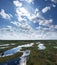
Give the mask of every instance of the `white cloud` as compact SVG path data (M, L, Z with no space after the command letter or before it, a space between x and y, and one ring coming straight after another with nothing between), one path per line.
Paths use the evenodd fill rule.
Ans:
M19 9L23 16L28 16L26 17L30 16L29 12L23 7L22 7Z
M21 31L29 33L32 31L33 31L31 26L30 25L26 23L26 21L23 23L18 22L14 21L15 22L10 22L13 24L17 26Z
M46 19L42 16L41 15L39 12L39 10L37 13L32 15L33 16L30 16L29 20L34 23L38 23L39 25L48 26L53 23L53 19Z
M57 0L51 0L51 2L57 3Z
M53 4L51 5L55 8L57 6Z
M27 39L30 39L30 40L33 39L36 40L36 39L38 40L38 39L57 39L56 35L57 35L57 33L56 33L57 31L54 30L57 29L57 25L55 26L55 25L52 25L53 22L53 19L47 19L42 16L38 8L35 8L31 14L25 7L23 7L23 5L20 0L20 2L18 0L13 1L13 3L16 6L16 10L15 11L16 11L16 17L17 17L18 21L14 20L14 21L11 21L11 24L13 24L15 27L12 27L12 26L7 26L8 27L2 28L0 29L0 39L17 39L20 40L23 39L24 40L26 39L27 40ZM36 30L33 28L33 26L30 25L30 23L38 23L39 25L38 27L35 27L36 28ZM45 7L45 8L43 8L44 9L44 13L47 12L48 10L50 10L50 7L47 8ZM46 10L45 9L46 8ZM29 22L29 21L31 21ZM17 28L16 28L17 27Z
M2 15L2 18L7 19L11 19L11 17L14 17L10 14L7 14L4 9L1 9L0 14L1 17Z
M57 33L53 32L46 32L46 34L39 33L39 34L34 33L30 34L28 34L17 32L10 32L12 33L8 32L7 34L7 30L4 34L2 32L2 36L0 33L0 39L5 39L9 40L7 39L12 40L12 39L15 40L34 40L47 39L57 39L57 35L56 37Z
M55 29L57 29L57 25L55 25Z
M0 31L0 33L4 34L5 32L6 34L9 32L13 32L18 30L14 27L7 25L9 26L4 27L6 28L1 28ZM7 33L6 33L6 32L7 32Z
M56 37L57 33L57 32L53 31L49 30L51 31L45 32L41 27L41 30L33 31L33 34L32 32L27 34L28 33L23 33L21 32L20 34L20 31L16 30L17 29L10 26L7 26L7 28L0 29L0 39L5 39L9 40L7 39L13 40L11 39L16 40L14 39L21 40L30 40L34 39L32 40L45 39L57 39L57 35ZM28 32L29 32L29 31L28 30Z
M57 35L56 37L57 33L57 32L53 31L54 32L51 31L49 32L47 32L46 35L47 36L46 39L57 39Z
M40 20L42 19L39 20L39 25L48 26L54 21L51 19L48 20L44 19Z
M49 28L50 31L57 32L57 31L54 30L57 30L57 25L50 25Z
M33 3L33 0L24 0L29 3Z
M18 26L20 30L24 32L27 32L28 34L29 29L31 32L32 28L27 22L28 20L26 19L29 19L31 17L29 12L22 6L21 7L19 6L14 5L16 6L16 15L18 19L18 22L14 21L15 22L10 22L13 24L17 26L17 28ZM16 1L15 0L15 2L16 2ZM13 1L13 3L14 3L14 2ZM21 3L21 2L20 1L20 3Z
M14 6L21 7L22 5L22 3L17 0L16 0L12 2L16 5Z
M51 7L49 6L47 6L41 10L43 11L41 12L45 13L51 9Z
M33 14L30 14L30 16L28 16L28 18L31 22L36 23L38 20L43 18L40 13L38 8L35 9Z
M19 0L21 1L25 1L30 4L32 4L30 3L34 4L33 0Z
M24 16L28 18L30 17L30 13L23 7L17 7L16 9L16 13L18 20L18 21L27 20L24 18L21 17Z
M37 14L39 12L38 8L36 8L34 13Z
M21 7L17 7L16 10L16 14L18 18L18 21L20 22L12 22L13 24L19 27L22 31L27 31L28 29L30 33L31 32L35 33L36 31L34 30L32 28L27 22L28 20L27 19L29 19L29 21L34 22L32 23L36 23L36 21L39 25L46 26L50 26L53 21L54 20L50 19L48 20L43 17L40 13L39 9L37 8L35 9L33 14L30 14L23 6ZM38 33L40 31L41 32L41 30L41 29L43 30L44 32L43 33L47 30L46 29L48 30L50 28L43 28L44 29L41 28L40 30L39 28L39 31L37 31ZM22 16L25 16L27 18L22 18ZM22 22L22 23L21 24L21 22ZM16 25L16 23L17 23L17 24ZM22 24L23 23L25 24ZM40 34L40 36L41 36L41 35Z

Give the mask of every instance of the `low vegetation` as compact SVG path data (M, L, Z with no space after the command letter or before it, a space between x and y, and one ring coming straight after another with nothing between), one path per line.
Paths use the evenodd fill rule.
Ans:
M35 44L31 47L27 48L23 48L22 50L26 50L29 49L31 53L30 54L27 61L27 65L57 65L57 40L42 40L36 41L38 40L32 41L34 40L30 41L32 40L28 41L29 40L25 41L0 41L0 44L4 43L2 44L4 44L8 43L7 44L15 43L15 45L13 46L9 46L8 50L9 49L15 47L19 45L21 45L29 43L33 43ZM21 53L17 53L12 56L5 57L8 58L6 60L15 59L13 58L19 57L23 54ZM46 49L44 50L39 50L38 48L38 44L35 43L38 43L39 42L45 45ZM0 61L0 62L4 62L5 60L5 58L2 58L1 56ZM2 48L2 52L3 52L8 49L3 50ZM1 49L0 51L1 53Z

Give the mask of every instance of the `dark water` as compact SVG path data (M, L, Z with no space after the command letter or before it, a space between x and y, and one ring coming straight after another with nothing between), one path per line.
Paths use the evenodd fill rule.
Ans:
M2 53L0 53L0 57L12 55L15 53L20 51L21 49L21 47L17 47L6 51Z
M22 52L21 49L22 51L22 47L30 47L34 44L32 42L31 44L27 44L18 46L9 50L6 51L2 53L0 53L0 57L2 57L12 55L18 52Z
M18 58L8 61L1 63L0 64L1 65L19 65L20 62L18 62L22 59L19 58Z
M24 51L22 56L9 61L8 61L1 63L0 64L1 65L26 65L27 58L29 57L30 51L31 50L27 50L25 51Z
M2 63L0 61L0 65L26 65L27 58L28 58L30 54L30 50L22 51L21 51L22 47L30 47L34 44L25 44L27 45L23 45L13 48L2 53L0 53L0 57L3 57L15 54L16 52L23 52L23 55L20 57L7 61Z
M1 63L0 64L1 65L26 65L26 61L30 53L30 50L25 50L27 51L23 51L23 55L22 56L8 61ZM20 51L21 48L19 47L15 47L17 48L14 48L4 52L3 55L0 56L2 57L6 55L7 57L8 54L12 54L13 52L13 54L19 51Z

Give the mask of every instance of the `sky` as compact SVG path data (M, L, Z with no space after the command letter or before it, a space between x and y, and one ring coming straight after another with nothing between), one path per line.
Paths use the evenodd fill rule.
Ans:
M57 0L0 0L0 39L3 40L39 40L48 39L51 40L49 39L55 40L56 39L57 41Z

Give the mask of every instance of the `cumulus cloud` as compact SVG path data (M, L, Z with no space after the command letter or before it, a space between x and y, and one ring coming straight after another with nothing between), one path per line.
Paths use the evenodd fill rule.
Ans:
M51 5L55 8L57 6L54 4Z
M52 19L47 20L43 16L41 16L40 12L39 12L39 9L37 8L35 9L33 14L30 14L30 12L25 9L23 6L20 7L18 6L16 7L16 14L19 22L22 22L23 21L27 22L28 20L34 23L36 23L36 22L39 23L39 25L45 25L46 26L46 25L49 25L50 23L52 23L53 20ZM45 7L45 9L47 9L47 10L45 10L45 13L50 7ZM27 19L29 19L27 20ZM15 1L16 2L16 1ZM21 3L21 2L20 3ZM16 6L16 5L15 5ZM25 18L24 17L25 17Z
M30 13L22 6L22 3L17 0L18 1L13 1L13 2L16 7L16 15L18 19L18 21L21 21L26 19L21 16L23 16L28 17L26 18L30 17Z
M26 23L15 22L17 21L13 21L10 23L18 27L20 31L21 30L23 32L29 33L33 32L33 28L28 24L25 22Z
M17 40L15 39L20 40L26 40L24 39L29 40L27 39L32 40L36 40L40 39L38 40L43 39L56 39L57 38L56 34L57 36L57 32L53 31L52 32L50 28L50 30L47 28L43 28L39 27L37 31L34 30L32 34L32 32L27 34L28 33L21 33L23 32L19 33L21 32L17 29L11 26L7 26L6 28L1 28L0 31L0 39L3 39L12 40L10 39ZM49 30L46 32L44 31ZM53 29L55 27L54 25ZM30 32L29 30L28 32ZM31 31L32 31L32 30L31 29ZM21 38L20 39L20 37L21 37Z
M18 19L18 22L15 21L11 22L13 24L20 28L20 30L24 31L22 32L28 32L26 31L32 30L32 28L27 22L28 20L26 19L29 19L31 17L29 12L22 6L20 7L21 6L16 6L14 2L17 2L15 1L13 2L16 7L16 15ZM21 2L20 1L20 3L21 3Z
M1 32L0 37L0 39L10 40L14 39L12 40L17 40L15 39L20 40L34 40L47 39L56 39L57 38L56 34L57 36L57 33L55 32L53 32L49 31L44 34L43 33L42 31L37 33L38 34L34 33L30 34L32 33L28 34L26 34L21 32L21 33L13 30L13 32L7 31L5 31L3 30L4 33ZM7 34L7 32L8 32L8 33ZM1 34L2 34L2 35L1 36Z
M14 6L21 7L22 5L22 3L17 0L12 2L16 5Z
M15 6L15 13L17 18L17 22L16 20L9 22L12 23L10 24L14 26L9 26L8 26L4 28L1 28L0 31L0 39L14 39L23 40L21 39L25 40L26 38L26 40L31 39L29 40L34 39L34 40L38 39L36 40L41 39L56 39L57 32L56 34L57 31L54 31L57 29L57 25L52 25L53 21L53 19L49 19L51 18L47 19L41 15L41 14L38 8L33 9L33 11L31 14L29 10L28 12L28 8L27 10L23 5L21 1L15 0L13 2L13 3ZM51 7L47 6L41 10L43 11L41 12L45 13L49 10L51 9L49 8ZM30 23L34 24L36 23L39 25L34 27L36 28L33 28L32 24L31 26ZM28 1L30 0L26 0L26 2Z
M24 0L29 3L33 3L33 0Z
M0 33L4 34L5 32L6 34L9 32L13 32L18 30L14 27L8 25L8 26L5 27L0 29ZM7 32L7 33L6 33L6 32Z
M50 31L55 31L57 29L57 25L50 25L49 27Z
M30 4L32 4L30 3L34 4L33 0L22 0L20 1L25 1Z
M51 2L57 3L57 0L51 0Z
M39 25L47 26L51 26L49 25L54 21L51 19L48 20L44 19L40 20L42 19L39 20Z
M43 8L42 11L44 13L45 13L51 9L51 7L49 6L47 6Z
M1 17L5 19L11 19L12 15L11 14L7 14L4 9L1 9L0 14Z
M55 29L57 29L57 25L55 25Z

